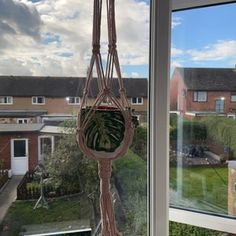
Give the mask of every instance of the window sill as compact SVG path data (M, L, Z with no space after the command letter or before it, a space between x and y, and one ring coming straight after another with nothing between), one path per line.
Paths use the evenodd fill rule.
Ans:
M169 220L172 221L180 223L187 224L200 227L211 229L223 232L234 233L235 235L236 231L236 226L235 228L236 222L236 218L230 217L226 217L213 215L196 212L181 209L171 208L170 206L169 211Z

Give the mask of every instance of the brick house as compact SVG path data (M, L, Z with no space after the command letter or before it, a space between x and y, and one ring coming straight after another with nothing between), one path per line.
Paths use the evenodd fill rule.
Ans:
M170 110L181 114L185 117L191 118L192 117L198 117L212 115L221 115L235 118L236 110L236 69L232 68L181 68L179 67L174 70L171 80L170 85Z
M21 76L0 76L0 123L35 123L42 122L43 118L46 120L58 118L61 119L68 117L68 115L75 115L78 111L78 109L83 92L85 78L73 77L43 77ZM148 86L147 79L124 79L124 83L128 99L133 110L135 110L134 114L137 115L141 122L145 122L146 120ZM92 104L98 93L98 86L96 81L92 80L91 85L91 89L89 92L89 104ZM115 95L118 96L118 82L115 78L112 82L112 88Z
M78 78L46 77L0 76L0 158L4 163L4 168L11 169L13 175L23 174L28 170L33 170L40 160L41 162L45 154L43 149L49 149L53 152L56 137L62 132L57 125L67 119L75 118L79 108L84 86L85 78ZM147 118L147 79L125 79L124 82L128 99L135 115L139 118L140 122L145 122ZM98 87L96 81L92 79L88 105L92 104L98 93ZM115 78L112 84L113 93L118 97L118 83Z
M26 171L34 169L38 162L38 139L40 130L43 126L43 124L0 124L1 135L0 136L0 157L3 162L5 169L11 169L13 175L24 174Z

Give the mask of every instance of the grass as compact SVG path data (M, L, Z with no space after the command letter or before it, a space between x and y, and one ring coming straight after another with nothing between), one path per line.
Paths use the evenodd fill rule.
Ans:
M228 192L227 194L228 172L227 167L223 167L215 168L208 166L204 166L200 167L191 167L179 169L180 173L180 181L179 185L182 190L182 197L191 200L195 201L197 203L197 207L201 210L211 210L218 213L227 213L227 198ZM177 174L177 167L170 167L170 187L175 190L177 190L177 185L178 181ZM181 174L182 176L182 183L181 180Z
M23 201L17 201L13 203L8 212L1 226L4 229L8 229L2 234L5 236L17 235L20 231L22 225L35 224L41 224L51 222L57 222L74 220L81 219L90 219L92 218L91 214L92 210L90 204L85 197L72 197L68 198L53 200L49 202L49 208L48 210L44 208L33 209L35 202Z

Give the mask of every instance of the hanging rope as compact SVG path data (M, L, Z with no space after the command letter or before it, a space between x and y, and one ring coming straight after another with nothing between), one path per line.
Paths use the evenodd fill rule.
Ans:
M80 110L78 114L77 129L77 139L81 149L87 157L98 161L100 184L100 206L102 226L101 236L115 236L119 235L115 221L115 217L110 189L110 180L112 168L112 160L123 156L127 151L132 141L133 135L133 127L131 111L129 104L126 97L126 93L121 75L116 43L115 8L114 0L106 0L107 14L108 40L108 49L107 60L105 70L103 68L102 60L100 50L101 21L102 7L102 0L94 0L93 23L92 50L92 55L82 98ZM98 89L98 93L94 102L91 106L87 106L92 78L93 68L96 67ZM119 98L115 96L112 86L114 79L113 77L114 71L116 72L119 90ZM102 105L104 101L108 101L107 105Z

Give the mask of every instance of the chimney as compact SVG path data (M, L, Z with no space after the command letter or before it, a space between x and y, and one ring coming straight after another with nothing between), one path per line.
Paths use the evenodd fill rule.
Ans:
M228 214L232 216L236 216L236 161L228 161Z

